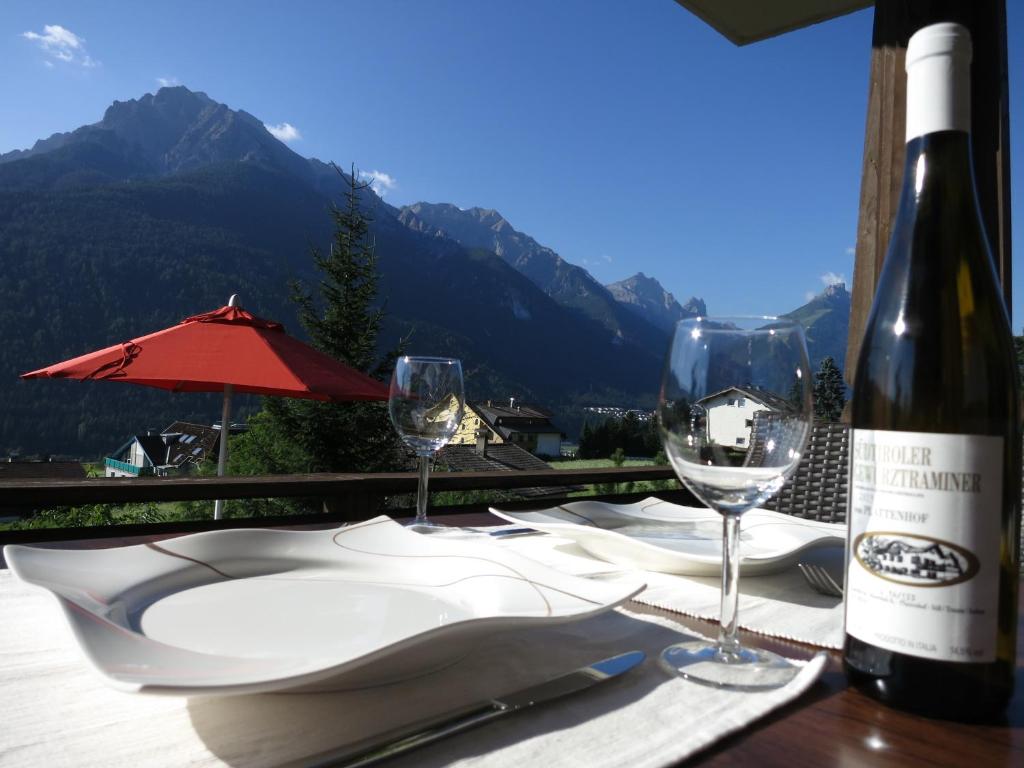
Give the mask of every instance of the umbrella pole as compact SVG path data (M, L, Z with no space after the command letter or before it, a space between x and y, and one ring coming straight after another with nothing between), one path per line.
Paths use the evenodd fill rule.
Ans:
M230 430L230 422L231 402L233 391L233 385L225 383L224 392L224 399L222 411L221 428L217 474L218 478L224 475L228 453L228 441ZM215 501L214 520L222 519L225 502L222 498Z

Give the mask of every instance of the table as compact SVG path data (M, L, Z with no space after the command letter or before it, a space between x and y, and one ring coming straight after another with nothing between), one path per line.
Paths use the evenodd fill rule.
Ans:
M710 750L685 764L689 766L725 767L739 765L840 767L921 765L958 767L972 765L990 767L1024 765L1024 621L1024 600L1019 600L1016 691L1006 714L1005 725L969 725L932 720L884 706L847 685L839 651L829 652L829 664L816 685L802 698L737 735L719 742ZM819 649L741 632L742 641L794 658L809 658ZM671 614L681 625L712 635L716 630L712 623ZM633 605L630 609L666 616L670 614Z
M1016 692L1002 724L970 725L933 720L885 707L857 691L847 687L839 652L830 652L828 666L817 684L799 700L686 762L686 766L718 767L753 764L761 766L843 766L895 766L918 765L945 766L1024 766L1024 588L1019 600ZM814 647L742 632L743 643L763 647L793 658L809 658L820 650ZM631 611L656 615L712 637L718 631L714 623L631 603ZM171 537L174 533L158 536L47 543L55 547L91 547L120 546ZM488 525L503 522L484 514L449 518L439 517L438 521L461 525ZM300 526L306 528L330 526Z

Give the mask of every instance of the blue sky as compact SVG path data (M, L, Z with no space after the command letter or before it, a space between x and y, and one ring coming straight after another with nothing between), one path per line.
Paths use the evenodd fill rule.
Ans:
M682 301L693 294L705 298L710 312L777 313L792 310L835 278L851 283L870 54L871 10L739 49L670 0L516 0L365 0L266 2L89 3L6 0L0 6L0 106L0 151L29 147L36 139L97 121L111 101L133 99L167 84L181 84L256 116L278 130L296 152L375 173L386 200L398 206L422 200L498 209L513 225L608 283L641 271L656 277ZM1024 9L1009 2L1011 95L1024 80ZM1011 98L1012 158L1024 151L1024 107ZM1014 279L1015 329L1024 311L1024 267L1017 266ZM1018 253L1024 253L1021 202L1014 217ZM1011 177L1015 191L1024 189L1019 159Z

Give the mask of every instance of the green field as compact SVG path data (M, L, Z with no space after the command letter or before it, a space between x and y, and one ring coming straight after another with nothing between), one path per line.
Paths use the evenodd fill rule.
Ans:
M610 468L616 466L615 462L610 459L586 459L574 460L557 460L549 461L548 464L554 469L565 470ZM621 466L628 467L654 466L655 462L651 459L626 459Z
M570 496L577 497L600 495L635 493L651 493L678 488L678 483L674 480L662 481L633 481L622 483L612 483L591 485L585 490L571 493ZM616 466L631 467L658 466L654 459L627 459L618 464L611 459L589 459L587 460L559 460L547 462L553 469L564 470L612 468Z

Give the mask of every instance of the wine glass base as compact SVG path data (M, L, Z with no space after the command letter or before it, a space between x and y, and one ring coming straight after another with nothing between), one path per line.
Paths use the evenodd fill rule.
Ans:
M695 640L672 645L663 651L659 659L661 666L671 673L700 684L731 690L752 691L768 690L782 687L791 681L798 673L800 668L778 655L761 649L741 648L733 653L726 653L720 650L718 645L707 641Z
M451 526L431 521L422 521L418 522L414 520L403 524L406 528L417 533L426 534L440 533L451 530Z

